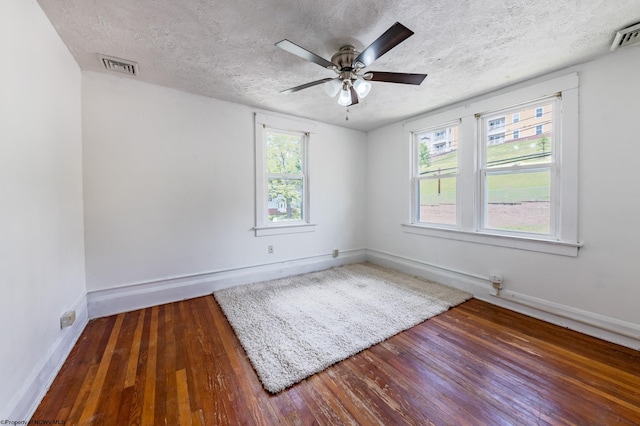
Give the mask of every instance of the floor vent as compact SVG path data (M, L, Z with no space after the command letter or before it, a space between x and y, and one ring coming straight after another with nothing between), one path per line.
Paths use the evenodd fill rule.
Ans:
M623 47L640 42L640 22L617 32L610 50L613 51L621 47Z
M98 54L98 58L106 70L126 74L132 76L138 76L138 64L135 62L109 56Z

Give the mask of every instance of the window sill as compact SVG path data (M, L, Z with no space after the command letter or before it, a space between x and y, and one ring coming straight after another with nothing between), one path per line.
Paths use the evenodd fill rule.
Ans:
M578 257L578 250L584 244L561 241L522 237L465 231L456 229L435 228L421 225L411 224L401 224L405 233L415 234L447 239L509 248L553 254L574 257Z
M282 224L266 226L258 226L254 227L256 237L262 236L266 236L286 234L303 233L310 232L314 232L316 224L302 223L298 223L294 224Z

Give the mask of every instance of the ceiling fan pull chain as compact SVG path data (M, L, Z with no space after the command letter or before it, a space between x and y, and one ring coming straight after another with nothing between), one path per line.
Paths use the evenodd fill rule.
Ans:
M348 115L349 111L349 109L347 106L346 109L345 121L348 121L349 119Z

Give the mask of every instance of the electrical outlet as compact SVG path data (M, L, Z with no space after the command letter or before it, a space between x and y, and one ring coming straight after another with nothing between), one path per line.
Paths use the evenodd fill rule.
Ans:
M272 254L274 253L274 249L273 245L269 245L268 248L268 254Z
M339 256L339 249L334 249L332 253L332 256L335 258Z
M75 322L76 316L76 312L74 311L68 311L63 314L60 318L60 328L62 329L70 326Z
M493 290L491 294L495 296L499 296L500 295L500 291L502 288L502 278L500 275L492 274L489 278L492 284Z

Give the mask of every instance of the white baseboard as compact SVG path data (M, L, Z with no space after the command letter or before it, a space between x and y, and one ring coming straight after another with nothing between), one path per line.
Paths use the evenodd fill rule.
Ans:
M640 351L640 325L639 325L583 310L508 290L500 290L500 297L490 296L492 300L487 301L530 316L534 316L544 320L570 329ZM550 322L546 317L555 319ZM530 314L535 312L537 315Z
M232 286L273 279L326 269L337 266L368 261L470 292L479 299L548 322L640 351L640 325L630 323L563 305L502 289L500 297L495 297L488 278L444 268L421 261L374 250L355 249L342 252L338 258L323 255L268 264L218 271L192 276L151 282L83 294L73 307L76 312L76 321L72 326L64 330L59 340L51 347L4 408L0 414L0 419L30 419L85 327L89 319L210 294L214 291Z
M88 311L90 319L106 316L148 307L207 295L221 289L253 282L270 280L310 272L317 271L347 264L358 263L366 261L366 249L354 249L340 252L339 256L334 258L330 255L321 255L279 262L211 272L196 275L142 283L104 290L93 291L88 293Z
M633 349L640 350L640 325L627 322L560 304L507 290L501 290L499 298L493 295L493 289L488 278L451 270L417 260L369 249L367 253L367 260L373 263L394 269L470 292L478 299L557 325Z
M337 259L329 255L321 255L272 263L218 271L195 275L135 284L111 289L89 292L87 296L88 315L90 319L211 294L215 291L233 286L274 279L326 269L337 266L367 261L398 270L470 292L478 299L548 322L634 349L640 349L640 325L634 324L549 301L502 289L499 297L494 296L489 278L449 269L417 260L369 249L355 249L341 252Z
M60 370L88 322L87 303L87 296L84 292L71 309L76 311L76 319L73 325L61 331L61 336L42 357L39 363L33 368L31 373L24 381L22 386L14 393L12 398L5 406L5 413L0 414L0 419L27 420L31 418Z

